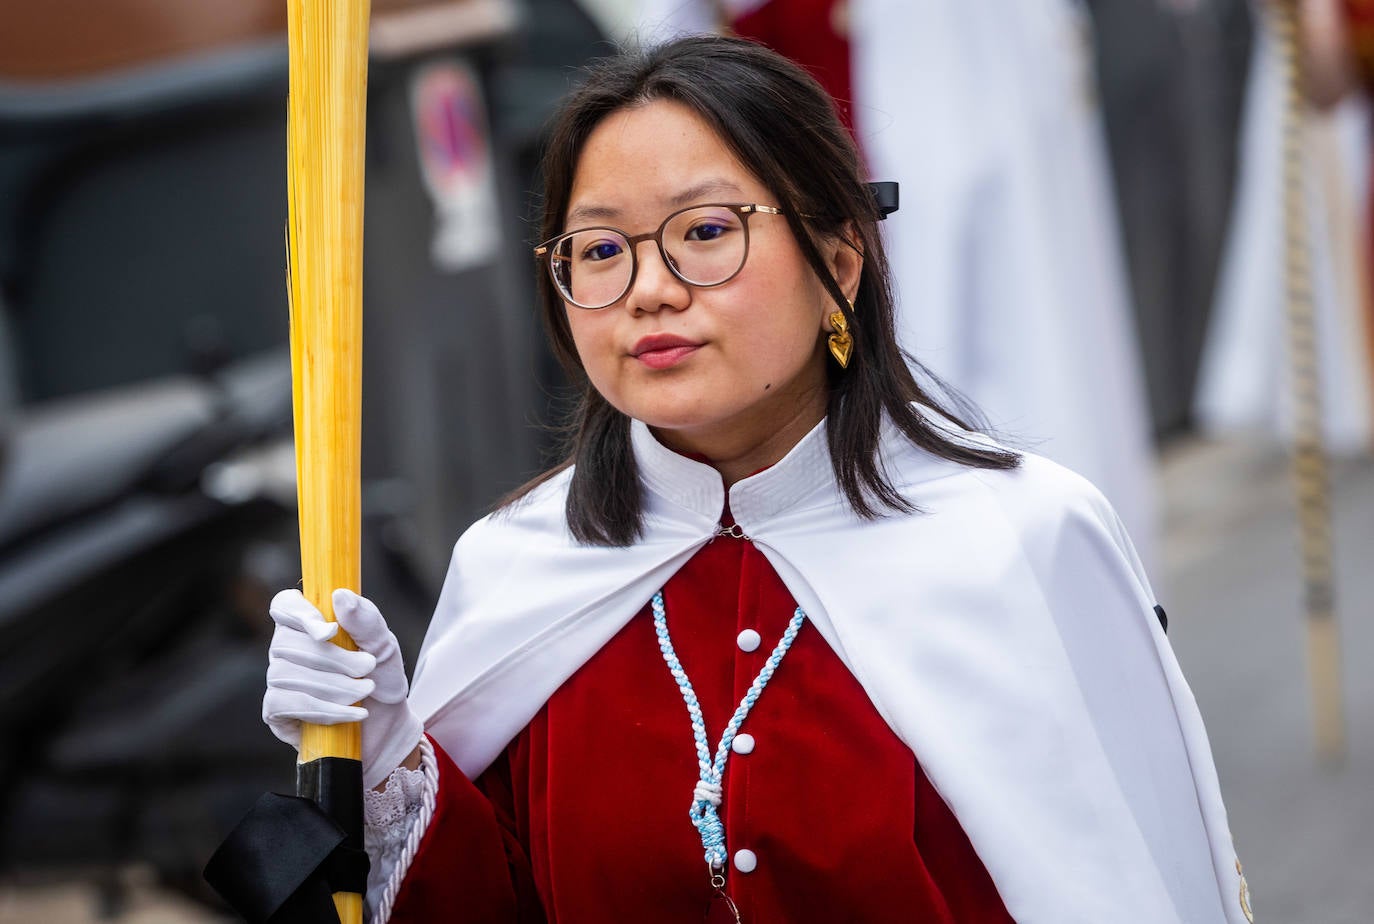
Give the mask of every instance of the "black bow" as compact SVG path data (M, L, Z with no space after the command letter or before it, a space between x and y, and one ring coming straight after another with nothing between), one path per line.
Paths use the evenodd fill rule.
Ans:
M342 812L328 811L311 798L266 793L217 849L204 869L204 878L249 924L339 924L332 896L336 892L365 894L369 862L361 841L361 768L359 762L326 757L299 767L302 791L352 794L352 799L339 800L357 808ZM325 806L336 800L321 799Z

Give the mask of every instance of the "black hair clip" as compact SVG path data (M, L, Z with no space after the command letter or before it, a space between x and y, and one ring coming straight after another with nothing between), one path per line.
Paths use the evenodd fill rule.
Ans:
M899 207L899 187L896 181L881 181L868 184L875 205L878 211L878 220L883 220L889 215L897 211Z

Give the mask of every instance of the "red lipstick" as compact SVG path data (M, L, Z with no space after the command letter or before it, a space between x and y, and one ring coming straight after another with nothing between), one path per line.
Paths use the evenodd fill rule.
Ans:
M660 333L647 335L636 342L630 354L651 369L665 369L677 364L700 347L700 343L677 335Z

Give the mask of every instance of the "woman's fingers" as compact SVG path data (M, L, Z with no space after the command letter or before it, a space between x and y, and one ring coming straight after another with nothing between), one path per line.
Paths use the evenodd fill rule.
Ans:
M342 627L359 649L376 655L379 659L389 656L397 646L394 637L377 607L370 600L346 589L336 589L331 597L336 622L326 621L321 613L296 588L278 592L268 610L277 626L302 632L317 641L326 641L333 638Z
M268 664L267 681L268 689L305 693L321 701L341 706L351 706L362 701L372 694L376 684L370 679L357 679L330 672L312 670L287 662L278 661Z
M318 641L326 641L338 633L338 625L325 620L321 613L295 588L277 592L269 606L269 614L277 625L303 632Z
M320 699L306 692L271 688L263 700L263 719L280 739L298 746L300 735L299 724L333 725L363 721L369 712L361 706L344 705Z
M337 674L348 677L359 678L368 676L376 667L377 659L367 652L347 650L327 641L317 641L298 631L279 627L275 633L269 651L269 664L280 660L307 669Z
M331 600L338 623L360 649L371 652L380 659L389 655L395 646L394 637L377 607L369 599L345 589L334 590Z

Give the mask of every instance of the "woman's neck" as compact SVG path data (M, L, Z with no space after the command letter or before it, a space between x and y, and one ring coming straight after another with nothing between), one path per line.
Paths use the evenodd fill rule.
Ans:
M720 474L727 490L735 483L775 464L790 452L825 416L825 394L822 390L811 399L798 402L794 411L783 420L740 420L703 432L651 428L651 432L665 446L680 454L702 459Z

